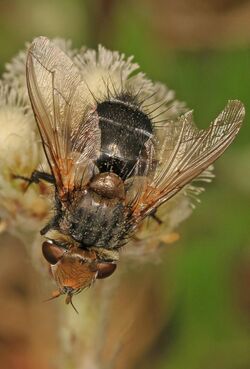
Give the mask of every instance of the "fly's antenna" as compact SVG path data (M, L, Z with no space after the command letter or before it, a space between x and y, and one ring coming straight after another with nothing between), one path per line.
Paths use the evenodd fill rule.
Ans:
M69 302L77 314L79 314L78 310L77 310L72 301L72 294L67 294L67 296L65 302L67 304L69 304Z
M58 291L55 291L53 292L51 297L43 301L43 302L47 302L53 300L57 298L61 295L61 293L58 289Z

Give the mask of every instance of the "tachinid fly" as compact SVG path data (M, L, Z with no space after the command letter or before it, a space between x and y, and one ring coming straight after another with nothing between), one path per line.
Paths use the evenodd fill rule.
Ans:
M91 285L96 279L108 277L114 272L119 256L119 249L127 243L136 233L146 217L154 216L158 208L175 195L202 172L221 155L235 137L241 125L244 115L244 106L238 101L230 101L224 110L211 124L207 130L198 130L193 123L191 111L174 119L163 114L170 108L164 101L153 101L155 92L137 85L135 76L129 77L121 72L117 74L115 64L109 68L112 72L103 71L95 65L86 69L86 74L78 68L79 60L70 57L44 37L38 37L33 42L28 52L27 61L27 83L29 95L51 173L35 171L30 180L36 182L42 179L53 184L55 188L55 214L41 232L46 239L42 247L43 254L50 265L53 276L58 286L58 295L67 294L66 302L71 302L72 295Z

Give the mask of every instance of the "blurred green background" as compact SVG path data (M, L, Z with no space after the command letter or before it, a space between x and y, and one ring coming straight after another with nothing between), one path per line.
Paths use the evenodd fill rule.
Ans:
M136 368L181 369L250 369L250 363L250 213L250 123L247 115L250 109L250 1L225 0L211 1L186 1L140 0L136 1L94 0L90 1L70 0L39 1L35 0L1 0L0 5L0 69L23 47L24 43L39 35L58 36L72 39L75 47L83 45L94 47L99 43L130 55L134 55L142 70L153 80L160 80L176 91L177 98L186 102L193 111L198 127L205 127L224 107L228 99L238 98L245 103L247 113L244 125L239 135L230 148L215 165L216 178L212 184L206 186L207 190L192 216L180 228L181 240L172 246L176 251L165 257L161 265L163 280L162 293L167 295L170 284L175 307L168 324L148 354L137 364Z

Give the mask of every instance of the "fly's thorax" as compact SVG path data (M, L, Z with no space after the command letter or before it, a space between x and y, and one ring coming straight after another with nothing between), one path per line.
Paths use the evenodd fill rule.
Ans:
M85 247L97 247L114 248L118 246L120 240L124 238L124 234L126 230L127 210L125 203L125 193L124 184L120 177L113 173L100 173L93 177L90 183L85 189L76 191L71 195L70 200L62 214L59 220L59 228L63 233L72 237L75 241L80 243Z
M89 185L89 187L92 191L101 196L104 198L111 199L118 199L122 202L125 198L125 192L124 183L120 177L114 173L104 172L106 173L101 173L95 176L92 180Z

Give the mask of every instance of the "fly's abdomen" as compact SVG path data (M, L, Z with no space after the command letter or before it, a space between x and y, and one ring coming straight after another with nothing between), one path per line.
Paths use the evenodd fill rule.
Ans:
M153 130L151 121L147 115L139 109L136 104L131 103L129 96L124 96L113 100L105 101L97 105L97 111L99 118L99 127L101 131L101 153L96 163L101 173L106 172L112 172L116 174L124 180L135 174L136 169L138 171L136 174L145 174L146 160L147 162L146 142L151 138Z

